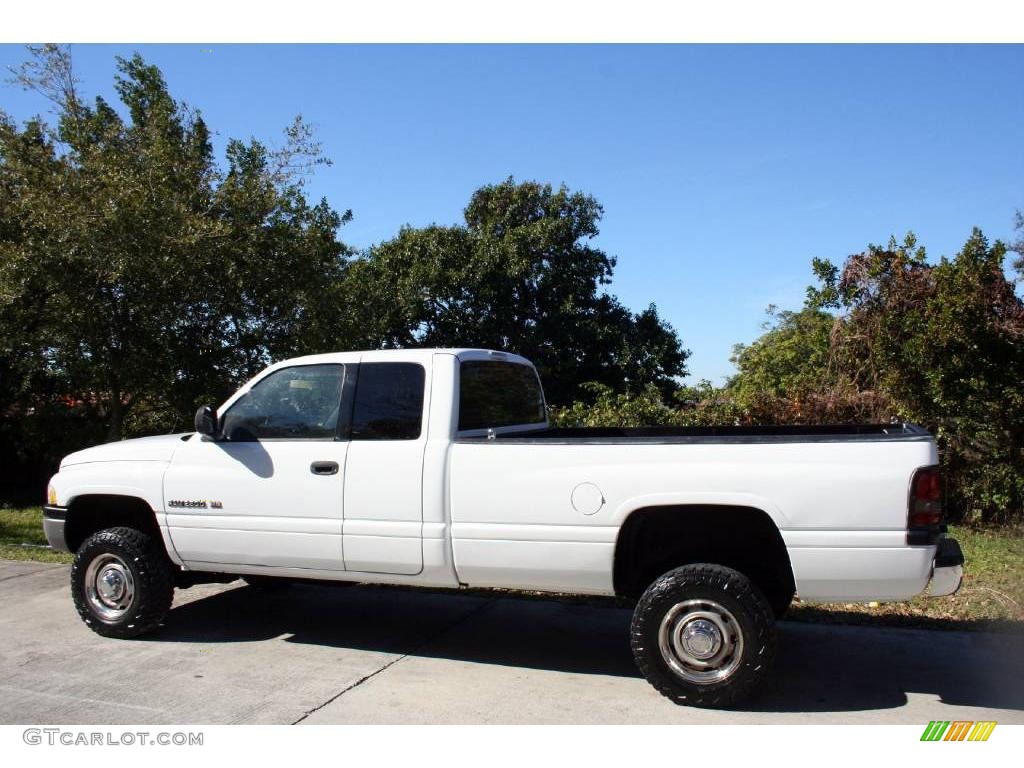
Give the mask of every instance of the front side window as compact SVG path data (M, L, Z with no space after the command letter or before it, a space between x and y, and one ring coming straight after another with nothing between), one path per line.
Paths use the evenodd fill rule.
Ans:
M415 440L420 436L423 414L425 371L422 366L414 363L362 363L359 368L351 430L351 440Z
M329 439L335 436L341 407L342 391L345 373L344 366L339 364L324 364L287 367L274 372L259 381L230 407L222 421L222 432L227 440L242 441L265 439Z
M485 360L467 360L460 364L459 430L494 428L506 426L534 424L544 422L546 417L543 394L536 372L530 366L509 362Z

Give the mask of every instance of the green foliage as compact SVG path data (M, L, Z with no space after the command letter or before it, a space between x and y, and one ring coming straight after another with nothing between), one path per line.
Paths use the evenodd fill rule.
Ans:
M653 385L638 393L616 392L607 386L596 382L589 382L582 385L580 389L586 400L577 400L565 407L551 407L550 412L550 421L553 426L566 427L625 427L641 425L660 426L674 424L676 417L675 412L665 404L659 390Z
M684 426L703 426L747 423L751 420L742 405L728 393L714 387L706 380L700 380L696 386L681 386L674 393L672 401L666 401L658 387L652 384L639 392L616 392L609 387L595 382L584 383L581 388L587 395L586 400L578 400L565 407L551 408L550 419L553 426L576 427Z
M597 234L602 208L591 196L534 182L516 183L511 179L476 190L465 210L465 225L446 227L404 228L395 239L377 246L352 267L351 288L356 305L381 307L374 327L364 325L366 344L392 346L477 346L528 353L540 371L549 401L562 404L589 394L578 386L583 381L599 382L617 392L641 393L651 383L667 396L676 388L675 378L685 375L686 352L672 328L658 316L654 305L635 315L602 289L610 283L615 260L588 242Z
M732 388L741 401L760 395L767 395L775 397L804 395L822 390L836 383L835 372L830 371L830 339L836 318L829 313L813 308L807 308L799 312L779 311L774 307L768 307L770 321L764 324L765 333L749 345L736 344L731 360L739 370L732 382Z

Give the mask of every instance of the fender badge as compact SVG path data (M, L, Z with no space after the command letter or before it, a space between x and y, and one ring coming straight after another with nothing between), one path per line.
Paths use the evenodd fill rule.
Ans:
M166 505L171 508L188 508L192 509L207 508L209 503L205 500L169 500ZM218 501L210 501L209 508L219 509L223 508L222 502Z

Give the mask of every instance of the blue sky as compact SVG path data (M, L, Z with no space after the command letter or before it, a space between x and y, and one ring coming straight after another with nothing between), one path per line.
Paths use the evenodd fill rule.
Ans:
M815 255L838 260L912 228L933 258L954 254L976 224L991 238L1011 238L1014 210L1024 207L1022 135L1024 46L289 46L77 46L72 49L84 93L113 97L114 56L137 50L162 69L174 95L200 109L216 135L219 153L228 137L274 139L300 111L315 127L334 166L318 170L309 191L356 215L341 237L358 248L390 238L402 224L455 223L474 188L510 176L559 183L593 194L606 208L597 245L620 259L611 291L634 310L654 302L692 351L690 382L704 376L718 383L733 370L728 360L732 345L757 337L767 304L799 308ZM7 84L0 86L0 107L20 120L48 109L40 98ZM0 67L23 60L21 46L2 45Z

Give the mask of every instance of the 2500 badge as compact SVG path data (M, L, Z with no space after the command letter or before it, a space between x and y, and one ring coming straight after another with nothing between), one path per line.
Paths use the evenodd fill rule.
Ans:
M209 508L217 509L222 508L222 503L218 501L213 501L208 504L206 500L169 500L166 506L173 508Z

